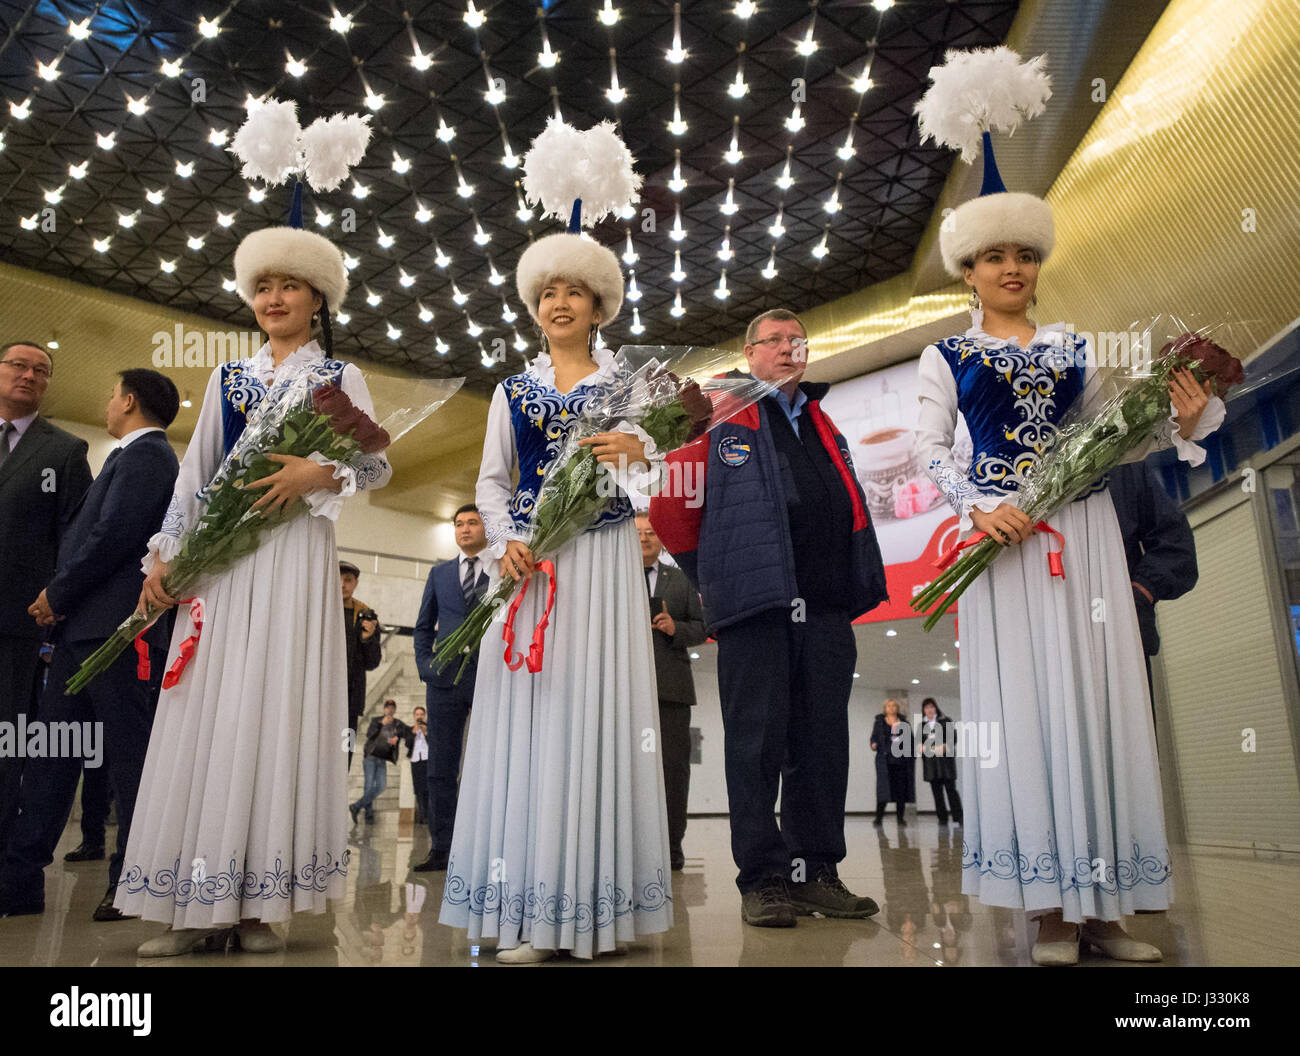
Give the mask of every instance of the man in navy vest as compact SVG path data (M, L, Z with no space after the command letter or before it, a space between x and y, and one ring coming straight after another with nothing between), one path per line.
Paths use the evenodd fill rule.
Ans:
M149 738L161 667L167 645L164 620L155 624L145 639L154 646L149 664L130 648L76 696L65 696L63 685L136 607L145 576L140 567L150 538L162 524L178 474L178 461L164 433L179 411L179 397L174 383L155 370L122 370L107 407L107 432L119 441L84 498L61 542L55 574L28 609L35 623L50 631L55 651L37 718L44 724L74 724L83 731L80 754L51 755L27 760L20 796L20 812L0 866L0 912L11 916L44 911L43 869L50 861L68 819L83 765L106 765L118 809L118 843L109 865L108 890L94 914L96 920L124 919L113 905Z
M460 551L458 558L435 566L429 575L414 633L415 658L420 677L426 684L429 747L427 819L433 845L426 860L413 868L417 871L441 871L447 867L458 798L458 781L464 729L472 704L478 655L472 655L459 684L454 683L460 664L449 664L441 674L433 670L433 653L439 642L459 627L478 600L486 594L489 582L489 559L481 555L487 543L484 526L475 504L461 506L454 515L455 540Z
M862 919L879 911L875 901L852 894L837 877L837 865L845 855L844 819L849 767L848 702L857 655L851 622L887 598L881 555L846 443L819 406L828 385L800 382L806 365L807 333L795 313L779 308L756 316L747 329L745 351L754 378L781 383L780 389L673 454L668 478L684 485L651 501L651 521L658 535L701 592L706 624L718 642L718 672L733 854L738 867L743 921L754 926L790 927L801 914ZM781 826L773 815L781 788Z

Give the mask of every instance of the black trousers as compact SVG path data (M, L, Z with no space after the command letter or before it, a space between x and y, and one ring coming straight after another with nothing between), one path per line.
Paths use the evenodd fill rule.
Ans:
M83 766L81 777L81 804L82 812L80 825L82 836L82 843L88 847L104 847L106 837L106 823L109 815L112 798L111 786L108 774L108 766L95 767Z
M464 730L473 700L473 680L465 679L460 684L447 688L429 685L425 688L429 727L428 798L426 815L434 853L450 853L458 796L458 788Z
M946 822L950 812L953 819L959 823L963 822L963 811L961 799L958 793L955 778L950 778L928 782L934 798L936 813L940 822ZM945 806L945 794L948 800Z
M660 747L663 764L671 858L682 857L682 842L686 829L690 779L691 723L691 708L689 704L661 700L659 704L660 725Z
M130 648L75 697L63 694L62 687L85 659L102 643L102 639L57 644L39 711L40 721L47 723L95 723L101 731L99 743L118 807L117 845L109 863L109 885L114 886L119 879L151 729L155 697L148 682L137 680L137 657ZM67 823L83 764L83 757L64 755L27 760L21 792L21 811L0 868L0 887L11 900L39 899L43 891L43 868L52 861L54 850Z
M914 764L910 757L895 763L891 760L886 763L888 779L890 790L890 800L885 802L877 801L876 820L882 820L888 802L895 802L898 821L903 821L905 816L907 788L907 768Z
M427 774L428 760L410 761L413 788L416 800L416 815L414 820L416 824L426 824L428 816L428 779Z
M39 678L45 669L40 659L40 639L0 635L0 722L8 723L16 733L20 714L32 719L35 714ZM18 809L18 793L25 760L22 756L0 753L0 853L7 844Z
M739 869L737 884L742 893L758 889L773 875L789 879L801 863L810 879L820 867L833 869L845 855L844 818L849 768L848 705L857 648L848 615L807 610L804 622L793 621L785 609L766 612L718 630L718 676L724 727L724 746L733 856ZM773 816L780 787L781 825Z

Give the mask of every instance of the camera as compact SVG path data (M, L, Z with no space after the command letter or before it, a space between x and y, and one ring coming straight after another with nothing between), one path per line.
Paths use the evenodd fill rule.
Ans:
M373 621L378 623L378 615L371 609L364 609L359 612L358 617L359 620L367 621Z

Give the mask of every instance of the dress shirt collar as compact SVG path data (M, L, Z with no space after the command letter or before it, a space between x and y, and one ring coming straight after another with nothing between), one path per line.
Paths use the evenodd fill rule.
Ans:
M130 444L140 437L151 432L166 432L160 427L155 426L136 429L122 437L116 446L116 449L124 449Z
M596 370L582 378L574 387L575 389L596 380L602 380L612 377L615 371L615 355L608 347L592 349L591 355L596 365ZM555 388L555 369L547 352L540 352L530 363L528 369L539 381L550 387Z
M14 447L38 416L39 410L21 418L9 420L14 429L10 442L11 448ZM0 418L0 422L8 419Z
M273 359L270 342L268 340L251 359L252 370L263 381L269 381L277 370ZM282 361L281 368L287 364L304 365L322 360L325 355L316 340L312 340L297 349Z

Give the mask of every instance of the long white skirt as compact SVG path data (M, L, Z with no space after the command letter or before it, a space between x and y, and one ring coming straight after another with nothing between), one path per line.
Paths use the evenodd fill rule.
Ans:
M1056 540L1041 533L1001 556L960 599L959 624L962 721L985 724L979 733L1000 758L963 758L958 765L965 810L962 891L992 905L1034 911L1061 908L1065 921L1116 920L1137 910L1163 910L1173 898L1154 730L1139 631L1121 535L1109 492L1103 491L1053 514L1049 523L1064 534L1064 580L1050 577L1046 555Z
M644 578L633 520L580 535L556 557L557 597L546 636L542 670L511 672L503 661L502 618L489 628L480 653L474 701L440 921L468 931L470 941L495 937L500 949L528 941L538 948L570 950L585 958L643 934L667 931L672 923L669 846L659 741L656 682ZM547 577L537 574L516 617L516 650L525 653L545 603Z
M115 905L123 912L183 928L229 924L245 918L282 922L298 911L325 912L327 898L343 897L348 860L346 816L347 705L345 645L333 522L305 514L274 530L259 549L195 589L204 604L202 632L197 648L178 685L160 694ZM169 666L193 628L188 605L181 605L169 655Z

